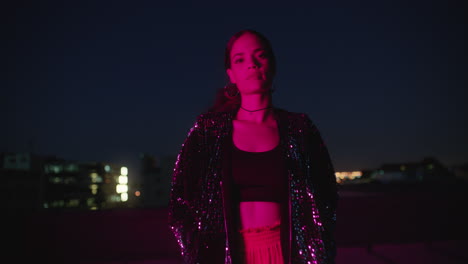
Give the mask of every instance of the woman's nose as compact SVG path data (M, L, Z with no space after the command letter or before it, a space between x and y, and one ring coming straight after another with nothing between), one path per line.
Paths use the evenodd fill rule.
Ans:
M249 69L251 68L256 69L260 67L260 65L258 61L254 58L251 58L249 61L248 67Z

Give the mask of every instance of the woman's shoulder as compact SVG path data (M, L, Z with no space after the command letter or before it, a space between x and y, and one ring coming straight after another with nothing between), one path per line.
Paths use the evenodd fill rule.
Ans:
M216 119L225 118L229 116L232 116L233 112L225 111L207 111L200 113L197 117L197 119Z
M229 120L232 120L233 116L234 115L230 112L216 112L206 111L208 112L203 112L197 115L196 118L195 127L199 129L207 131L214 130L219 130L221 131L229 125Z
M230 121L235 118L235 111L207 111L199 114L196 118L198 126L204 127L204 128L225 126ZM277 116L280 120L286 121L292 127L300 129L314 128L315 126L312 120L307 113L301 112L295 112L287 110L283 108L275 107L274 109Z
M295 112L287 110L281 108L277 108L277 113L284 119L288 120L288 123L294 127L305 127L303 128L309 127L313 127L315 126L312 121L312 120L307 113L301 112Z
M217 121L221 121L229 119L233 117L233 113L231 112L221 112L207 111L199 114L196 118L196 119L198 122L207 123L205 122L211 123L209 124L216 123Z

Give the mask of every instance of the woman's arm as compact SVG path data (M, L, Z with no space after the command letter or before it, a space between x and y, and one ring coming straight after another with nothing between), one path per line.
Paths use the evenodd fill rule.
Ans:
M168 209L169 211L169 225L181 249L181 253L186 263L192 263L197 254L196 237L197 228L196 227L196 210L194 202L194 189L195 181L199 179L201 172L201 168L203 153L203 149L201 144L203 141L203 130L201 124L200 118L198 118L194 125L190 130L184 142L176 160L172 178L171 189Z
M336 180L335 171L329 153L328 149L317 127L316 126L307 115L305 115L306 119L305 121L307 129L306 138L307 145L311 167L311 181L315 190L316 203L317 203L321 220L324 228L324 241L326 244L328 255L330 263L334 263L334 259L336 255L335 231L336 219L336 211L339 197L338 194L338 184Z

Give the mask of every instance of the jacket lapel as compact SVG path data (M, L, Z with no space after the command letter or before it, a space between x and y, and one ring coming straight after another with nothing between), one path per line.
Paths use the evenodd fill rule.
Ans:
M281 211L281 227L280 231L282 252L283 254L284 263L289 263L292 238L291 235L291 227L290 223L291 219L290 208L291 205L289 197L290 187L289 181L291 164L288 153L288 129L289 125L287 116L286 115L287 113L279 109L275 109L275 117L277 121L280 137L280 145L282 154L285 159L286 165L289 169L288 170L288 179L284 182L288 183L286 187L288 191L284 193L286 196L282 198Z
M240 256L239 252L241 246L240 243L238 228L239 224L238 220L239 216L238 214L239 210L238 203L234 202L238 200L238 197L235 197L235 192L233 192L232 169L232 126L233 113L229 113L227 118L222 122L226 122L225 126L226 130L225 133L222 133L224 137L221 141L222 176L221 177L223 183L222 186L222 193L224 201L224 208L223 208L225 217L226 241L228 249L226 252L226 259L231 258L232 263L241 263L237 256Z

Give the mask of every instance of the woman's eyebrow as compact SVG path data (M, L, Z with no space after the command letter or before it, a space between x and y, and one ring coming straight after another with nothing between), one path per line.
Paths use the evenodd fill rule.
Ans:
M240 53L236 53L232 56L233 58L238 55L242 55L245 53L241 52ZM265 50L264 48L258 48L253 51L255 52Z

